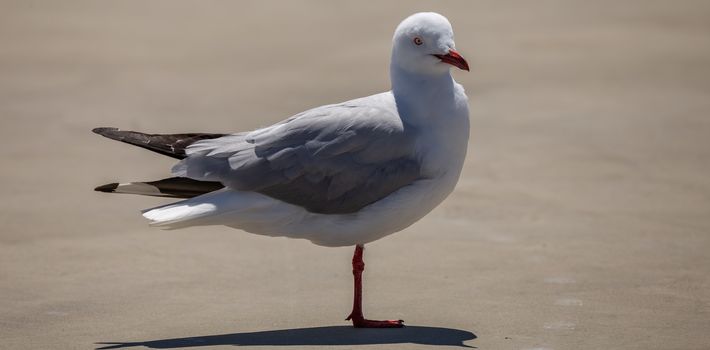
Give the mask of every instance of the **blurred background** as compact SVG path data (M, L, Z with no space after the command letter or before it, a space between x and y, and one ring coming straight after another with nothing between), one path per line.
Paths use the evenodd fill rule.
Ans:
M338 1L101 1L0 1L0 320L0 349L91 348L102 342L117 342L118 346L291 345L288 349L367 344L390 348L420 348L460 342L483 349L703 349L710 344L710 7L708 1L425 1L362 3ZM147 227L138 210L168 202L164 199L96 194L92 187L109 182L165 178L173 160L92 135L92 127L110 126L156 133L241 131L271 124L305 109L389 90L390 41L395 27L404 18L417 11L436 11L448 17L454 27L457 48L471 64L471 72L453 72L471 99L471 140L468 159L458 188L445 203L415 226L368 246L365 279L366 316L402 318L411 326L435 327L412 339L411 333L393 333L391 338L341 329L351 304L350 248L327 249L302 241L260 237L217 226L168 232ZM245 333L276 331L253 341ZM307 329L308 339L294 335L293 329Z

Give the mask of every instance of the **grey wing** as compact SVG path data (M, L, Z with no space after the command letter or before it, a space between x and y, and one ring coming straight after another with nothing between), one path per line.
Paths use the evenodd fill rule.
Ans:
M200 141L189 147L187 151L188 157L176 165L173 170L173 174L200 180L218 181L233 189L258 192L283 201L303 207L312 212L328 214L351 213L379 200L420 178L420 164L414 156L414 130L409 130L392 109L344 103L339 105L323 106L292 117L281 123L249 133L236 134L216 139Z

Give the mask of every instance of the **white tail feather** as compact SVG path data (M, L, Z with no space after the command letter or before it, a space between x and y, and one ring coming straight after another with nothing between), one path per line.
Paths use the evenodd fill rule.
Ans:
M158 207L143 210L143 216L149 220L151 225L171 229L188 226L213 225L228 225L237 222L251 222L255 220L254 216L260 216L263 221L263 211L274 213L269 210L264 210L268 207L281 206L294 207L285 203L281 203L269 197L257 193L236 191L227 189L223 189L178 202Z

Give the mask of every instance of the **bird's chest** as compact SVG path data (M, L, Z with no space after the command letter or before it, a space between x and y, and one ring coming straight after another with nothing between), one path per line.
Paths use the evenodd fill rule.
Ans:
M414 146L416 155L421 167L422 176L429 178L440 178L450 175L457 178L463 165L468 144L469 132L468 101L462 87L456 83L442 88L436 88L432 85L428 85L415 93L411 93L398 99L398 108L401 114L406 115L406 120L417 133L416 142Z
M416 151L419 157L422 173L425 177L434 178L442 177L450 174L458 174L461 170L467 149L469 132L469 125L467 116L450 115L446 122L434 125L422 133L416 144Z

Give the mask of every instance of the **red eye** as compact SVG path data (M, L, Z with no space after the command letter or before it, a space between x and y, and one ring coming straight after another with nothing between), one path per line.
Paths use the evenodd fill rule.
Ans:
M416 45L422 45L423 43L422 39L418 37L415 37L413 40L413 41L415 44Z

